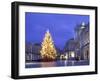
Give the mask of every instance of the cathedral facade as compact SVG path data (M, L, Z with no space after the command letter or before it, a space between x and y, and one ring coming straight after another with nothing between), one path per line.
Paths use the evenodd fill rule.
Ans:
M90 23L86 24L84 22L80 24L75 27L75 34L74 38L68 40L66 44L64 49L66 53L67 52L70 59L71 55L71 51L72 52L74 53L74 57L82 60L89 60L90 53L89 52L89 42L90 44L89 35L89 24Z

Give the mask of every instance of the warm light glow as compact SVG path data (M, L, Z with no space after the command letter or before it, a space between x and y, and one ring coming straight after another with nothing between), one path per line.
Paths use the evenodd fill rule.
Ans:
M65 59L67 60L68 59L68 55L65 55Z
M49 32L49 31L48 29L43 40L41 47L42 47L40 51L41 55L43 59L47 58L48 59L56 59L57 54L56 56L56 50L53 43L52 38Z
M75 53L73 52L71 52L71 57L75 57Z

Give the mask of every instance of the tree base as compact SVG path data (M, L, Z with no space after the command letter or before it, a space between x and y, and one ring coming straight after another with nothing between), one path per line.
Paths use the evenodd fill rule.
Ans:
M55 61L55 59L49 58L43 58L42 61L44 62Z

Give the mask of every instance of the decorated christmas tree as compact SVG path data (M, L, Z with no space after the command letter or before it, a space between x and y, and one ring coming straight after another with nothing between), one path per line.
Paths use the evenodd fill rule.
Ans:
M56 50L54 46L52 38L49 32L49 31L48 29L43 40L41 47L42 47L40 51L42 59L45 61L52 61L56 59L57 53L56 55Z

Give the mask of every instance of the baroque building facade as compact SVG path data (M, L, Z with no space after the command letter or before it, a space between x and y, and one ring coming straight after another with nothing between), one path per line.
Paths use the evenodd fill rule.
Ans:
M37 43L34 44L30 43L26 43L25 50L25 61L28 62L40 60L41 58L40 52L41 48L41 44Z
M86 24L84 22L80 24L75 27L75 34L74 38L68 40L66 44L64 49L67 54L68 52L68 58L71 58L73 55L76 59L77 58L81 60L89 60L89 55L90 57L89 53L90 55L89 50L89 42L90 44L89 35L89 24L90 23Z
M78 42L73 38L72 38L68 40L66 44L64 49L65 53L65 55L67 55L68 60L75 60L76 54L76 48L80 47L79 46Z
M89 24L90 23L86 24L83 22L82 24L77 26L75 29L76 37L75 35L75 40L79 41L80 48L79 46L78 51L78 52L80 56L81 59L84 60L88 60L90 55L88 54L90 54L89 51L89 42L90 44L89 35Z

